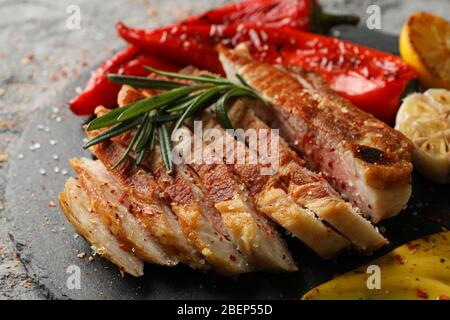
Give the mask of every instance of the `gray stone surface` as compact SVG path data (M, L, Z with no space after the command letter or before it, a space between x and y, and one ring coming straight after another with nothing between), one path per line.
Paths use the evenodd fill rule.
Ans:
M16 151L16 145L32 114L43 106L62 109L66 107L62 101L59 105L51 105L49 101L55 101L54 96L66 94L66 86L79 74L91 69L124 44L116 37L114 29L115 22L121 20L133 26L152 27L179 19L193 12L198 12L212 6L219 5L228 1L210 0L183 1L179 0L151 1L127 0L103 1L72 0L64 1L36 0L0 0L0 110L0 295L0 299L40 299L49 297L48 292L32 281L23 266L15 256L8 234L17 211L13 204L5 203L5 190L8 183L8 171L20 157ZM410 13L419 10L426 10L448 17L450 12L450 1L444 0L372 0L321 0L328 10L338 12L353 12L365 18L367 6L373 4L379 5L382 13L382 30L391 33L398 33L405 19ZM72 4L77 4L81 9L81 29L72 31L66 30L67 7ZM57 211L49 201L55 201L55 194L49 192L45 198L39 200L48 203L49 217ZM39 158L43 156L39 149L29 153L25 156ZM68 165L62 162L58 164L52 164L52 168L58 166L61 172ZM47 142L52 138L62 143L66 137L52 137L50 132ZM34 197L23 189L15 192L24 192L23 197ZM48 121L57 121L58 116L54 115ZM42 223L47 223L44 213ZM34 141L27 141L31 146ZM46 177L51 180L51 173ZM64 125L64 118L60 125Z

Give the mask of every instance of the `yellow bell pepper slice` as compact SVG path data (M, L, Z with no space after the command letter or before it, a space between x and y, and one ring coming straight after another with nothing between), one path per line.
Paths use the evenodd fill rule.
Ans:
M450 230L422 238L408 243L399 247L388 254L313 289L303 296L302 300L342 300L368 299L421 300L450 300ZM375 277L379 276L379 282Z

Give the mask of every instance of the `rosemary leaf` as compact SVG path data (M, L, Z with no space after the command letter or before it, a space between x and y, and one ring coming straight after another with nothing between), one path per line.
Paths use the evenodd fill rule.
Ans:
M94 130L113 125L117 123L118 123L117 118L120 114L127 110L131 105L130 105L118 108L112 110L106 114L102 116L95 119L89 123L87 130L90 131Z
M246 87L252 89L250 86L245 80L242 76L236 73L237 74L235 74L237 78L241 83L242 84Z
M217 98L217 97L222 91L226 90L231 86L227 85L228 86L218 86L204 92L194 99L191 103L185 110L181 117L177 121L173 130L173 131L177 130L186 119L191 116L195 114L202 109L207 107L211 105Z
M154 96L139 101L135 103L124 112L120 114L117 118L118 121L125 121L134 118L152 110L155 110L163 106L173 102L192 93L192 92L204 89L204 86L191 86L187 87L183 87L179 88Z
M226 111L228 101L233 98L237 98L248 97L257 98L257 95L252 91L245 87L235 87L231 89L218 100L216 104L216 114L219 121L222 126L226 129L233 129L233 128Z
M144 116L141 123L141 127L142 129L137 133L136 134L137 137L135 142L132 147L133 151L140 152L145 145L152 127L152 124L149 119L150 117L150 113L148 113L144 115Z
M135 88L155 89L164 90L169 90L181 87L187 85L182 83L178 82L163 80L158 80L146 77L128 76L112 74L108 74L108 79L118 84L124 84L129 85Z
M229 80L225 78L219 77L215 77L211 76L211 77L200 76L196 76L185 74L176 73L163 71L159 70L146 66L144 68L153 73L160 75L183 80L188 80L201 83L218 84L231 84Z
M193 100L203 93L199 93L197 94L193 94L188 96L183 99L181 99L167 108L166 111L170 113L173 112L183 111L189 106L192 101Z
M152 152L154 148L156 138L155 137L155 126L152 126L150 132L149 138L148 138L144 147L139 153L136 159L136 164L139 165L141 164L143 160L145 155Z
M141 133L144 129L144 123L145 119L140 119L141 122L133 138L125 150L122 154L118 161L112 166L112 170L116 169L128 156L130 152L133 148L137 141L137 140L141 134Z
M162 158L167 170L168 174L172 174L173 170L173 165L171 157L171 147L170 138L168 134L167 129L165 124L161 124L158 128L159 139L160 143L161 151Z
M228 99L228 93L227 93L220 98L216 104L216 115L219 122L224 129L233 129L233 127L229 118L227 114L226 107L226 103Z
M158 115L154 117L153 117L149 120L153 123L170 122L178 120L181 115L181 113L176 113L174 114L168 114Z
M144 158L148 151L148 150L144 148L144 149L141 150L136 158L136 165L138 165L139 166L142 162Z
M140 119L136 119L121 123L120 123L104 131L98 135L88 141L83 147L85 149L116 136L132 129L137 126L140 122Z

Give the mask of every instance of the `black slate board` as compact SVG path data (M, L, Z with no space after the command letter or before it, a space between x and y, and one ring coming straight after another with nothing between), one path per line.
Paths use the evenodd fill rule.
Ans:
M400 215L381 224L381 228L392 243L369 258L344 253L333 261L322 261L296 240L288 238L288 244L300 266L300 272L278 275L259 273L241 276L235 280L211 274L205 274L180 266L173 269L146 265L144 277L137 279L127 276L122 280L115 267L105 260L97 257L93 263L76 257L77 252L92 252L83 239L74 236L74 231L57 208L49 207L48 201L52 199L56 202L56 195L62 189L67 176L60 174L63 168L69 168L68 159L74 156L90 156L81 149L83 134L80 128L82 120L74 116L67 110L62 110L60 114L63 121L58 122L51 118L51 107L65 104L73 95L76 86L82 86L90 75L86 74L69 86L65 94L44 105L29 125L17 147L16 154L23 154L24 158L11 160L9 184L6 194L7 205L15 219L11 235L18 254L33 279L53 298L88 299L275 299L298 297L310 289L330 279L333 274L347 271L373 259L408 241L440 231L442 227L450 228L450 187L433 185L414 173L413 195L407 208ZM333 35L388 52L397 53L397 37L391 36L361 28L340 27L333 30ZM68 276L66 270L69 265L79 266L81 271L81 288L69 290L66 284ZM32 152L28 149L33 140L41 143L41 149ZM38 129L39 125L49 126L50 132ZM46 168L46 176L39 173L39 168ZM60 173L52 172L55 166L60 167ZM50 145L50 139L58 140L56 145ZM53 154L60 156L58 162L52 158Z

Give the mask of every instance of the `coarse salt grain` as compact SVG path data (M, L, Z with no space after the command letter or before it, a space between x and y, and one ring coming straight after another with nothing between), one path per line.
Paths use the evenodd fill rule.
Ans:
M45 175L46 174L46 170L42 168L39 170L39 172L41 175Z
M57 144L57 141L52 139L52 140L49 141L50 145L54 146L55 145Z
M69 172L65 169L63 169L62 172L63 175L67 175L68 173Z
M21 153L20 152L17 156L18 159L24 159L24 155Z
M57 154L55 154L51 157L55 160L59 160L59 158Z
M55 167L54 170L55 173L59 173L60 171L59 167Z
M40 148L41 147L40 143L36 142L29 146L29 149L32 151L34 151Z

